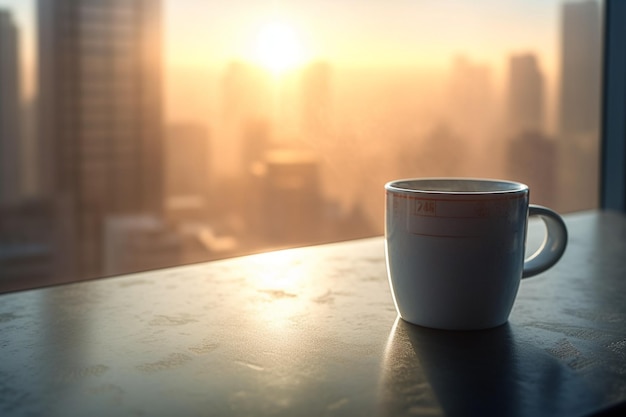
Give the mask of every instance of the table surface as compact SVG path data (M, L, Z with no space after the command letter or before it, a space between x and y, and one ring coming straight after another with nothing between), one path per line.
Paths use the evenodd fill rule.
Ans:
M419 328L397 319L387 282L383 237L288 250L15 293L0 295L0 416L145 415L285 415L292 416L375 415L449 415L566 416L589 415L626 402L626 215L596 211L565 215L570 234L569 246L561 262L545 273L523 281L509 323L493 330L474 332L449 332Z

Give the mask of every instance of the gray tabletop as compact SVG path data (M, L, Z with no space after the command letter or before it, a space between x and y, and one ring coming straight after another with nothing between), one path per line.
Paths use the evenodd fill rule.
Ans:
M383 238L377 238L296 249L16 293L0 295L0 416L174 415L286 415L290 416L377 415L476 415L571 416L591 414L626 403L626 216L612 212L588 212L565 216L571 234L568 250L559 264L540 276L523 281L509 324L492 330L476 332L449 332L424 329L397 320L386 278Z

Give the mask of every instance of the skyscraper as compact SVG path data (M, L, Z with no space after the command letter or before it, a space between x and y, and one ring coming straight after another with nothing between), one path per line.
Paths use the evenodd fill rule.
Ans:
M319 162L315 154L304 150L288 149L278 149L267 153L265 160L267 169L265 176L265 202L263 210L263 214L265 221L265 233L266 241L272 245L290 245L311 243L320 241L320 227L324 203L321 192L319 177Z
M509 60L508 93L508 125L512 134L517 134L526 131L541 132L544 127L544 84L543 77L534 54L529 53L525 54L512 55Z
M176 219L189 217L194 212L198 217L206 216L209 188L209 180L211 172L209 161L210 138L208 130L204 125L195 123L176 123L168 125L166 135L164 149L165 159L165 196L168 216Z
M594 0L581 1L564 3L562 7L561 22L561 55L559 113L559 171L560 179L559 189L563 191L562 204L570 210L579 210L588 209L595 206L598 193L598 166L601 76L602 26L599 3Z
M20 103L19 90L18 49L18 38L17 29L9 12L0 9L0 206L16 204L21 194L21 185L22 177L20 171L20 146L19 107Z
M535 55L530 53L512 55L509 60L507 103L508 120L507 125L510 138L507 142L507 173L511 178L528 184L532 191L531 199L536 203L553 206L556 204L555 197L558 192L556 185L557 164L556 141L545 135L544 114L544 79Z
M103 224L107 216L144 213L159 213L163 204L162 186L161 33L161 0L94 1L90 0L38 0L38 40L40 127L38 139L41 157L43 191L49 195L66 199L73 214L77 253L76 278L86 278L102 274L102 236Z
M600 103L600 78L602 39L600 9L598 3L594 0L564 3L562 7L561 36L561 61L559 130L562 135L567 136L574 134L596 134L599 125Z
M454 59L452 67L448 86L449 94L447 106L449 121L453 130L460 133L464 140L477 142L483 140L491 128L494 121L494 100L493 85L490 67L484 64L477 63L463 56L459 56Z
M231 178L240 177L249 167L245 165L251 161L243 159L249 157L250 151L244 149L244 140L249 126L269 121L273 115L274 98L271 89L271 81L266 72L259 68L240 62L235 61L229 64L221 80L221 119L217 129L216 144L212 166L217 176L225 176Z
M304 135L311 136L313 140L319 140L330 133L332 109L332 70L330 64L322 61L310 64L304 69L301 82L301 95L300 99L302 132Z

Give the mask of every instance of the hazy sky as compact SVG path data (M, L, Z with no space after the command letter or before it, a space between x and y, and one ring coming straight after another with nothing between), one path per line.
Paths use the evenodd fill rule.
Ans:
M538 52L546 68L553 68L556 61L555 51L558 44L558 21L560 0L440 0L434 1L412 0L318 0L314 2L303 0L278 1L238 0L227 2L219 0L163 0L166 56L171 65L186 67L221 65L232 58L249 59L254 52L255 38L260 27L270 19L280 19L291 26L308 57L331 60L338 65L365 65L388 66L393 65L438 67L449 64L451 55L462 52L476 60L501 65L502 58L512 52L531 50ZM0 6L14 11L16 21L21 30L23 59L26 64L33 63L34 43L35 0L0 0Z
M492 0L440 0L436 1L404 0L387 1L379 0L319 0L314 2L302 0L280 1L233 1L226 5L220 1L196 0L182 0L165 2L167 32L166 39L169 56L179 63L210 63L227 59L233 56L246 57L258 28L266 20L276 16L292 24L311 55L344 64L388 65L392 63L440 66L449 62L450 55L460 51L466 52L479 60L489 60L513 50L543 49L542 54L554 47L558 32L559 1L531 0L512 1Z

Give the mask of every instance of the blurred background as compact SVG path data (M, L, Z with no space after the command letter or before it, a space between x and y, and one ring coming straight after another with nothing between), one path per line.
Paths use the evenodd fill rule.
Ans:
M592 0L577 1L513 0L369 1L151 0L0 0L0 292L223 258L281 248L375 236L383 234L384 182L401 177L434 176L492 177L522 181L531 187L531 202L546 205L564 213L597 207L603 2Z

